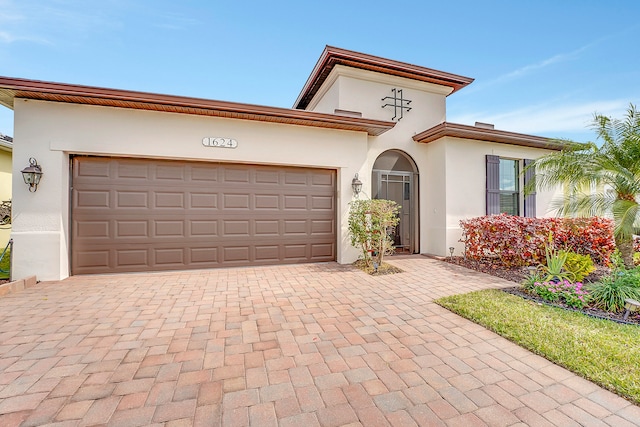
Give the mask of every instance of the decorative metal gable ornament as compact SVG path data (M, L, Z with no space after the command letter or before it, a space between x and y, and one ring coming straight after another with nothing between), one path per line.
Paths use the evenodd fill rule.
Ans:
M390 91L392 91L392 96L389 96L382 98L383 103L382 108L388 107L392 107L394 110L394 116L392 117L392 121L400 121L404 116L404 111L408 112L413 108L409 106L412 101L407 99L403 99L403 90L394 88Z

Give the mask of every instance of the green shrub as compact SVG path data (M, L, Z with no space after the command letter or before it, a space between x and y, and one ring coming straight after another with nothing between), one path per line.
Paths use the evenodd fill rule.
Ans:
M523 280L522 285L525 290L529 292L534 292L536 283L544 282L546 275L542 273L539 269L537 269L527 275Z
M640 269L634 269L632 270L617 270L613 272L611 276L604 277L598 282L588 285L591 302L603 309L610 312L621 312L625 304L624 300L628 298L640 300Z
M569 251L564 253L566 253L566 257L564 265L564 269L569 272L573 274L574 281L578 282L582 282L584 278L594 271L596 269L592 260L589 255L583 255L573 252Z
M394 249L393 240L390 236L390 231L399 223L399 206L394 202L389 200L377 199L372 200L355 200L350 203L350 209L348 221L349 231L352 245L362 251L362 257L367 267L374 266L377 270L377 266L382 265L384 255L391 253Z

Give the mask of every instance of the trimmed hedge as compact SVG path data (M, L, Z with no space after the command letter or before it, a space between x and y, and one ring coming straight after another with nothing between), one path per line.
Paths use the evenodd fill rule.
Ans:
M585 218L530 218L502 214L484 216L460 221L463 232L461 242L465 242L466 256L475 259L488 258L499 258L504 265L508 267L545 264L545 245L548 241L550 232L552 233L554 249L571 251L583 255L589 255L596 264L609 264L609 259L615 248L613 220L599 217Z

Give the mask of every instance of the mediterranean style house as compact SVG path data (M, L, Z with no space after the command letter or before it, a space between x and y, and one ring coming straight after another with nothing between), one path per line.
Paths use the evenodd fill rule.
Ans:
M359 254L350 244L347 223L350 202L356 198L389 198L401 205L400 222L395 238L399 252L446 255L451 247L461 252L459 220L497 212L528 216L545 215L553 193L539 192L524 198L522 187L531 176L520 173L528 162L562 146L546 138L497 130L490 124L464 125L446 122L446 97L472 83L471 78L338 48L326 47L291 109L13 78L0 77L0 104L14 110L13 173L13 278L36 274L39 280L58 280L71 275L331 261L350 264ZM31 164L41 166L42 176L39 185L24 185L20 172ZM363 183L361 193L354 194L353 181Z

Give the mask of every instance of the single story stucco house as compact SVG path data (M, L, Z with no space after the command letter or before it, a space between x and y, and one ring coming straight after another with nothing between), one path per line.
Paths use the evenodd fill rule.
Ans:
M471 78L338 48L326 47L291 110L203 99L0 77L0 103L14 111L13 184L14 279L36 274L39 280L55 280L78 274L186 269L323 261L354 262L359 252L350 246L347 223L349 204L355 197L389 198L401 204L401 221L395 237L399 252L448 255L450 246L461 252L459 220L499 212L531 216L547 214L552 194L544 191L524 198L522 168L528 161L562 147L547 138L502 131L481 123L471 126L446 122L446 97L470 84ZM31 193L19 175L32 157L42 167L43 177L36 191ZM355 196L352 186L355 177L363 183L362 192Z

